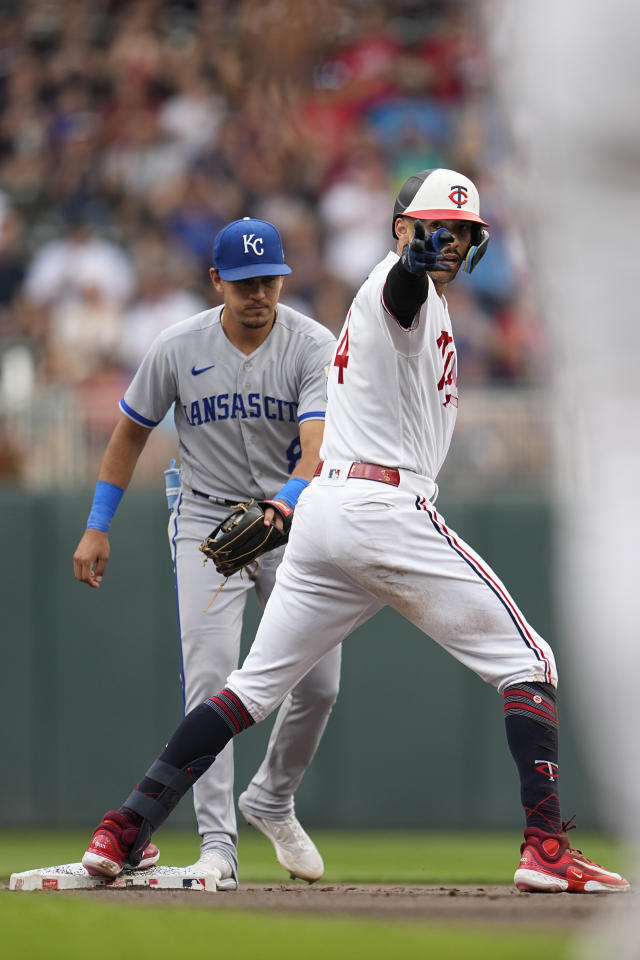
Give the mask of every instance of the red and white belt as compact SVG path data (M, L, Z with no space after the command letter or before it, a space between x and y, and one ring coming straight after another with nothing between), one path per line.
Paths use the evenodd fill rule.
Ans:
M358 462L353 462L349 468L348 473L348 478L352 478L365 479L389 484L395 486L399 486L400 480L399 469L374 464ZM315 471L314 476L318 477L321 473L324 461L320 461Z

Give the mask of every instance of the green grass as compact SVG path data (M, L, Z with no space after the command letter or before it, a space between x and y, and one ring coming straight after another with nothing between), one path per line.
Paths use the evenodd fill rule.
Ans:
M215 957L223 953L254 960L339 960L363 957L368 960L430 958L437 960L539 960L560 960L569 938L564 933L514 929L465 924L453 929L439 923L289 914L207 909L205 894L193 894L200 909L174 904L154 905L151 894L144 907L120 894L111 902L102 894L94 900L50 893L18 893L4 891L0 893L0 942L3 956L25 960L85 960L116 960L120 957L151 958L178 958L204 952ZM510 884L517 858L520 836L516 833L345 832L314 830L312 834L323 854L327 868L322 883ZM12 831L0 832L0 877L6 880L11 872L79 860L91 831ZM242 882L281 883L289 879L276 863L271 846L254 831L242 830L239 843ZM197 842L190 831L165 829L156 834L163 864L188 864L196 858ZM600 836L581 835L580 840L589 856L625 868L620 849Z
M567 939L556 933L548 937L539 932L505 931L473 927L453 930L437 925L391 921L301 917L290 915L251 914L247 912L146 906L143 911L133 906L66 898L55 895L3 893L0 897L0 934L5 957L29 960L85 960L118 960L123 957L139 960L171 958L228 956L240 960L359 960L385 960L427 958L438 960L519 960L560 960Z

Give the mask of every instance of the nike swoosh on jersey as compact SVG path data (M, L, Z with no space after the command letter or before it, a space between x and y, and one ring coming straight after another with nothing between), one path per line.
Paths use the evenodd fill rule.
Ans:
M192 375L196 376L204 372L213 368L216 364L211 364L204 367L198 368L194 365L191 369Z

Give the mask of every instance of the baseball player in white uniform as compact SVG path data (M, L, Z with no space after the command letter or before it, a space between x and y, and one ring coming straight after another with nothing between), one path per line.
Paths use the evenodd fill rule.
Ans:
M224 580L210 563L205 566L198 545L238 502L275 497L292 508L318 463L326 406L326 372L336 341L326 328L278 301L284 275L288 274L278 230L268 222L246 218L227 225L215 238L211 279L225 303L169 327L154 340L120 403L122 414L102 462L92 514L74 557L76 578L98 587L109 555L108 524L150 433L173 405L181 462L181 488L170 518L169 537L175 573L181 641L181 667L185 712L192 710L222 684L238 662L244 607L252 587L262 607L272 590L283 547L261 556L255 571L244 570L227 579L212 604L208 603ZM341 649L335 646L291 692L282 704L263 763L238 803L246 819L273 841L279 861L291 874L312 882L323 873L322 857L295 817L293 795L317 748L338 691ZM216 765L194 785L194 803L201 842L200 865L218 872L218 889L237 888L236 824L233 791L233 752L229 744Z
M422 170L407 181L396 199L392 224L398 246L371 273L356 295L340 335L329 373L327 418L317 475L299 499L284 559L250 653L241 668L232 672L222 690L189 713L157 760L118 812L138 834L129 844L128 863L134 865L147 858L151 833L166 817L192 777L204 770L231 736L269 715L307 671L382 605L390 605L495 688L502 695L508 742L519 772L526 827L515 882L519 890L591 892L628 889L627 880L594 864L570 846L559 805L555 659L548 644L531 626L497 575L448 525L435 508L436 479L450 444L458 406L456 352L445 292L461 266L470 271L478 265L490 240L474 183L455 170ZM96 830L86 857L123 838L105 819Z

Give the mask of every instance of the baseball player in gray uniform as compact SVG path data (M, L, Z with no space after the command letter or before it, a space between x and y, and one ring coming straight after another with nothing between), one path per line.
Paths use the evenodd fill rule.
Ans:
M495 688L502 696L507 737L519 773L526 826L515 882L519 890L592 892L627 890L627 880L596 865L570 846L559 805L555 659L548 644L531 626L497 575L448 525L435 508L436 478L450 444L458 406L456 351L445 291L461 267L471 271L479 264L489 241L475 185L459 171L424 170L409 178L397 197L391 223L397 248L375 267L356 295L339 338L329 374L327 420L317 475L299 500L282 566L244 667L231 673L224 688L192 711L116 814L124 818L124 825L116 829L106 816L95 832L85 858L99 864L99 850L127 846L126 862L134 865L150 856L150 837L194 779L208 767L230 737L267 716L307 671L382 605L390 605ZM402 734L402 708L381 698L371 709L383 709ZM423 678L420 692L428 706L428 678ZM469 783L470 803L475 785Z
M327 370L336 340L326 328L278 301L284 276L292 271L285 263L280 237L273 224L246 218L227 225L215 238L211 279L225 303L167 328L152 344L121 401L122 416L105 451L88 526L74 555L75 577L95 588L100 584L109 555L108 525L150 432L173 406L181 459L181 488L170 517L169 537L175 572L181 640L181 666L185 712L193 709L222 684L238 662L243 612L251 588L263 607L272 590L283 547L263 555L251 574L246 568L224 581L211 564L204 565L199 545L235 504L251 499L275 498L292 508L317 466L325 418ZM323 859L295 816L293 795L318 746L339 687L340 647L336 647L294 688L281 705L263 763L238 803L246 819L273 842L279 862L293 875L313 882L323 874ZM194 785L194 804L201 841L200 866L218 875L218 889L237 888L236 822L233 795L233 753L230 744L214 767ZM272 509L266 511L265 520L281 523Z

